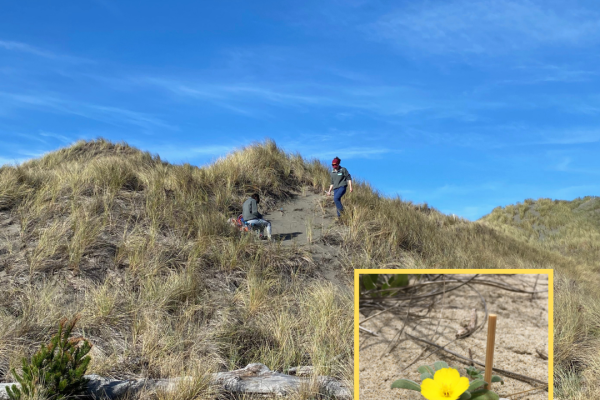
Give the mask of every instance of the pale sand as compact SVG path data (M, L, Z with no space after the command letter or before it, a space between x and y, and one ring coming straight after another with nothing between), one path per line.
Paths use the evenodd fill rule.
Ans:
M548 355L548 293L536 294L533 300L531 295L510 292L488 286L476 285L476 289L486 298L489 312L497 314L497 326L494 367L515 372L548 382L548 361L539 357L535 349L543 350ZM394 380L404 378L420 383L420 374L416 371L419 365L430 365L439 360L447 362L464 376L466 364L446 353L441 352L422 359L402 373L402 370L420 354L424 347L405 339L387 356L382 356L390 341L397 333L401 327L400 317L388 312L365 322L362 326L378 333L377 337L361 332L359 356L359 383L361 400L412 399L424 399L418 392L389 388ZM479 323L485 315L478 295L470 289L460 289L447 294L443 306L439 303L431 314L434 318L422 324L422 335L411 329L407 331L415 336L430 339L440 316L443 317L437 332L443 335L434 337L434 343L444 345L453 340L462 320L468 320L473 308L477 308ZM484 362L487 331L487 324L473 336L451 343L447 349L468 357L471 348L474 360ZM529 384L513 379L504 377L505 384L494 383L493 389L502 397L532 388ZM491 276L483 275L531 291L536 275ZM549 393L541 389L521 395L510 397L511 400L545 400L549 398ZM536 290L548 289L547 275L540 275ZM433 350L428 350L423 356L429 355ZM361 313L361 320L365 318ZM433 326L426 325L433 322Z

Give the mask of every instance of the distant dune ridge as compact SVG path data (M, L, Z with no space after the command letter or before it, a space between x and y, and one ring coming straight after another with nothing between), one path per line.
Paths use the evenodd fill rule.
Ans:
M356 268L555 268L555 340L556 398L582 399L600 396L595 368L600 361L598 279L600 248L600 200L591 197L564 203L542 199L495 210L476 223L443 214L432 208L382 196L366 182L355 182L355 191L343 199L347 212L340 225L331 223L335 210L330 199L321 194L329 185L329 169L317 161L281 151L272 140L240 149L204 168L164 163L159 157L123 144L101 139L77 143L21 165L0 167L0 382L13 382L9 367L19 367L21 357L28 356L52 336L61 317L81 314L77 330L94 344L89 372L111 378L169 378L181 376L204 376L216 372L243 368L250 363L261 363L280 373L293 367L313 366L315 375L329 376L351 385L353 373L353 331L352 270ZM280 242L268 243L241 234L226 221L241 212L242 202L253 192L261 193L261 208L267 212L285 209L294 218L287 221L284 211L278 218ZM203 398L216 398L215 388L207 385L197 387ZM309 385L303 391L318 390Z
M556 264L555 277L554 325L555 335L555 398L574 399L600 398L599 379L597 372L600 365L600 297L598 289L600 285L600 197L590 196L570 201L543 199L535 200L529 199L520 204L497 208L481 220L508 236L545 250L550 254L559 254L569 262Z

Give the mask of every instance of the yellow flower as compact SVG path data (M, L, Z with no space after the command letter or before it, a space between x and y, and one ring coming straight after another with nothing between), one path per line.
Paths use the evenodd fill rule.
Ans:
M444 368L435 372L434 379L426 378L421 385L421 394L428 400L457 400L469 387L469 380L465 377L460 377L458 370L451 368Z

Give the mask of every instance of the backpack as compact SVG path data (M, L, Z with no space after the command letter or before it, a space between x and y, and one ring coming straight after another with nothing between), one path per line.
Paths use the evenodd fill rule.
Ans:
M236 220L236 225L240 230L245 232L249 231L249 227L247 225L245 220L244 219L242 214L240 214Z

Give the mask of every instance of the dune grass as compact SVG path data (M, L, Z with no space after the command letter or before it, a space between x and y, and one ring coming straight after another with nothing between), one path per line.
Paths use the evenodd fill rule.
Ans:
M50 337L59 318L81 314L78 330L94 344L89 372L118 378L192 376L199 378L176 399L218 396L203 385L201 377L212 371L245 367L250 362L261 362L277 372L299 365L314 365L316 373L352 381L353 317L352 288L319 277L309 246L302 247L260 243L248 235L241 235L227 223L227 219L240 213L243 201L254 191L260 194L262 207L274 209L275 205L309 189L322 193L329 185L328 169L318 162L283 152L271 141L241 149L204 168L166 163L158 157L123 144L100 139L73 145L20 165L0 167L0 269L5 272L0 299L0 380L11 381L8 371ZM569 393L584 393L596 379L582 368L595 365L597 307L586 302L587 295L596 298L590 286L580 283L595 273L591 261L598 242L584 240L587 233L578 234L579 224L565 230L578 239L567 242L554 235L551 245L530 239L538 224L525 233L497 210L477 223L443 215L430 207L383 196L366 183L356 181L353 194L345 197L343 225L326 231L322 241L339 246L339 258L346 274L357 268L555 268L561 274L557 280L556 325L557 383ZM549 208L544 223L552 233L570 223L570 217L554 216ZM586 306L584 314L576 318L572 307ZM515 207L514 215L527 221L527 213ZM297 398L309 398L314 388L309 387ZM579 291L567 289L574 281ZM311 221L306 224L307 233L312 233ZM323 198L323 208L332 200ZM160 394L160 398L171 399L169 394Z
M571 201L544 199L533 200L529 199L521 203L503 208L499 207L483 219L508 234L526 242L538 244L547 249L557 251L578 261L593 265L600 256L600 198L588 196Z
M600 397L600 379L596 374L600 361L600 297L597 289L600 284L600 262L600 197L586 197L569 201L545 199L527 199L522 203L497 208L481 220L508 236L542 249L548 253L559 254L569 261L557 265L555 272L555 383L557 399L583 399Z
M317 373L352 379L352 327L351 290L321 281L314 276L315 264L305 249L259 244L248 235L240 236L227 222L227 218L240 212L242 202L251 192L258 192L267 206L290 197L301 186L322 185L327 173L318 162L305 162L300 156L284 154L271 142L242 149L202 170L190 165L171 165L134 148L100 139L76 144L15 167L6 165L0 169L0 207L3 219L2 260L10 279L3 282L0 303L0 379L10 382L9 367L19 367L21 357L29 354L50 337L60 317L81 314L78 330L94 344L89 372L111 377L139 377L204 376L208 371L241 368L252 362L262 362L273 370L283 371L298 365L314 365ZM158 398L201 398L208 393L205 386L196 383L175 395L159 394Z

